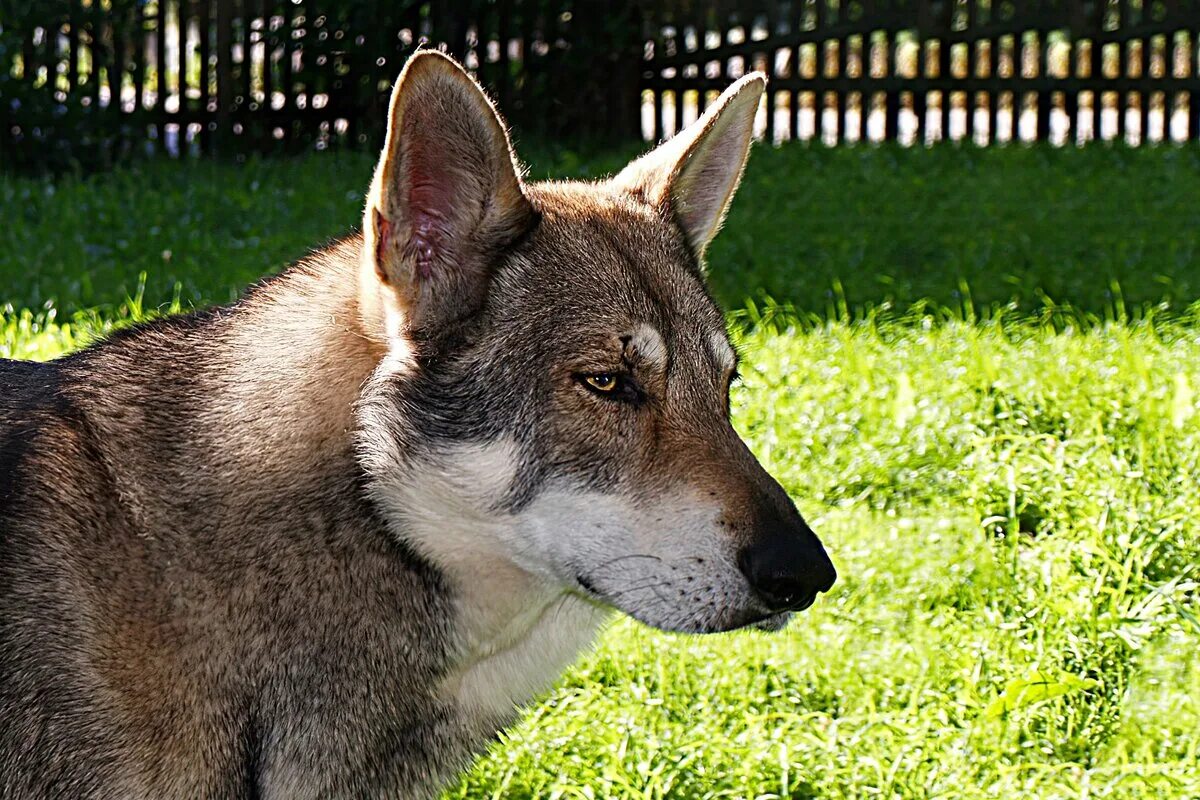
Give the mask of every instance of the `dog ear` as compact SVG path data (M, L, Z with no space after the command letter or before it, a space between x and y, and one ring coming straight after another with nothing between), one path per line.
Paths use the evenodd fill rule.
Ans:
M669 211L682 228L698 257L702 258L707 246L719 229L743 173L752 139L754 121L767 80L761 73L750 73L731 85L696 122L660 146L628 165L614 180L616 184L649 204Z
M384 305L399 311L398 327L430 335L480 309L489 283L491 263L498 252L529 228L535 215L524 193L504 123L480 87L455 61L435 51L421 51L409 58L392 93L386 139L367 200L364 222L364 279L384 286L372 287L386 296Z

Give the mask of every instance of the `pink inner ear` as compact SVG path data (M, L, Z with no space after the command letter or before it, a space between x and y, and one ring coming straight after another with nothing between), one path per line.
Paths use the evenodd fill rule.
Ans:
M376 270L380 278L386 283L388 278L384 265L387 251L391 243L392 233L392 223L376 208L374 212L377 231L377 238L375 246L375 258Z
M453 208L455 202L464 202L456 187L452 168L448 168L447 159L451 154L439 151L436 143L424 140L419 133L410 146L408 207L412 228L410 246L419 277L427 279L432 276L436 259L447 257L446 249L450 246Z
M423 189L415 185L410 194L410 210L412 225L412 234L411 247L420 278L429 278L433 273L434 262L442 247L445 235L445 218L436 206L425 204L438 194L437 188L428 186Z

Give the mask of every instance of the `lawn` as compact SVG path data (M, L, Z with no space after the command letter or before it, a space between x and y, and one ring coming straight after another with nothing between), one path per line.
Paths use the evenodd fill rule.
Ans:
M1200 541L1194 516L1200 505L1200 313L1188 306L1200 293L1200 150L1171 148L1128 150L791 148L757 150L733 214L711 251L713 287L730 308L747 364L733 403L736 423L828 544L842 576L836 589L781 634L740 633L704 638L664 635L624 620L447 795L451 797L1125 797L1200 798ZM153 163L85 180L37 181L0 177L0 302L0 356L50 358L109 327L157 311L229 300L253 279L353 224L370 169L370 157L343 154L243 165ZM560 151L529 154L537 175L598 175L619 164L623 153L590 158Z

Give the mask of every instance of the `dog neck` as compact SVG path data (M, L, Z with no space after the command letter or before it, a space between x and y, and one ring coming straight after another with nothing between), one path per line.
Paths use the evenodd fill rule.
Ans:
M310 462L328 463L351 456L356 460L346 468L366 470L372 498L387 522L388 533L423 556L444 575L454 600L452 657L438 694L476 716L496 721L508 721L518 706L547 688L593 639L610 612L566 590L558 581L514 563L505 549L491 544L520 535L508 515L490 509L512 475L513 460L504 442L445 453L436 469L414 470L394 435L394 417L403 411L371 390L393 370L406 368L402 346L387 347L364 331L376 312L360 309L357 238L324 253L315 268L288 272L244 305L246 317L233 327L237 360L226 365L228 393L224 406L247 411L237 423L253 431L253 437L239 436L238 442L254 442L253 461L270 465L258 479L280 478ZM311 431L300 444L286 435L289 430ZM275 342L269 349L258 344L269 331ZM278 424L297 415L305 418L290 425Z
M454 661L440 688L441 696L472 712L505 725L517 707L546 689L594 638L611 612L571 591L560 579L514 556L525 534L523 516L497 505L512 483L516 462L515 445L504 438L487 444L446 445L433 460L416 461L404 452L393 433L403 422L394 403L365 401L360 408L364 442L360 451L370 478L370 493L396 536L442 570L452 590L456 615Z
M242 429L235 443L253 447L253 463L269 475L272 469L285 473L318 462L347 457L353 451L354 409L363 387L386 352L381 344L364 335L359 309L357 254L362 241L355 236L319 253L247 296L224 331L229 357L221 366L222 412L233 416ZM295 441L296 430L306 431L304 441Z

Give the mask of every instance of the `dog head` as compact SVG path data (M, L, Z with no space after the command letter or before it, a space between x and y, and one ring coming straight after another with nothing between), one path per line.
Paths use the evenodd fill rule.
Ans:
M779 484L760 466L729 423L729 391L738 366L722 314L704 287L703 251L719 228L745 165L764 79L752 74L735 83L695 124L605 182L525 184L501 121L479 86L452 60L427 50L409 60L392 96L389 131L368 199L364 222L360 294L365 328L391 353L378 370L363 405L361 454L375 495L403 538L435 563L511 564L540 580L609 605L661 629L698 632L725 630L752 624L775 628L833 584L836 573L822 546Z

